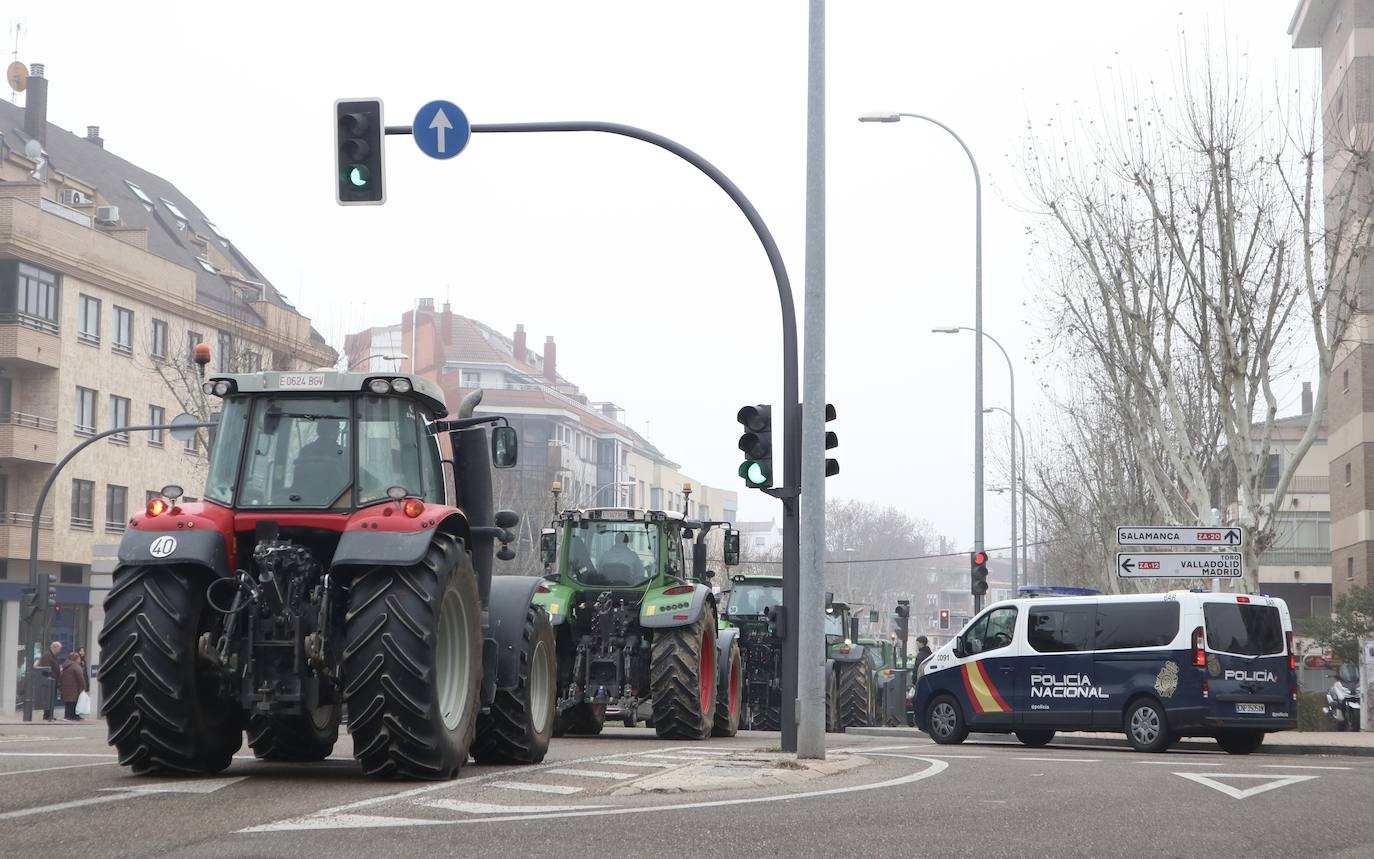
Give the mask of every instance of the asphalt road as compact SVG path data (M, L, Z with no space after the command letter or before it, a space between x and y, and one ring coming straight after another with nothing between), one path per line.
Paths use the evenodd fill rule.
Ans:
M1259 754L1241 758L1208 751L1143 755L1115 748L1054 747L1028 749L1012 742L974 742L939 748L928 741L832 735L833 748L852 753L846 769L834 755L835 773L806 776L764 763L780 783L752 776L735 780L750 753L777 748L777 734L743 732L738 738L695 743L660 741L648 729L610 729L599 738L556 740L545 763L536 767L467 767L457 782L391 783L363 779L351 759L346 736L332 759L312 766L257 763L247 752L220 776L191 780L136 779L117 767L99 723L86 726L7 725L0 728L0 854L7 857L224 856L562 856L582 854L780 856L1168 856L1371 856L1365 823L1374 786L1374 759ZM653 786L701 774L725 779L681 785Z

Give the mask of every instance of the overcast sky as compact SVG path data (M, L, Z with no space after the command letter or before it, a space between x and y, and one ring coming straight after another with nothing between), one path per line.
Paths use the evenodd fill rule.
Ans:
M51 122L76 131L99 124L108 149L170 179L221 227L337 348L347 332L392 321L424 295L509 333L523 321L536 348L555 335L560 370L594 399L612 400L665 452L705 483L736 486L738 406L780 400L778 303L770 268L748 224L724 194L688 165L641 142L598 135L480 135L453 161L431 161L406 137L387 138L387 204L345 208L334 204L332 103L339 97L381 96L389 124L409 123L420 105L438 97L458 103L474 122L595 119L639 125L681 141L726 171L760 209L786 257L802 323L807 3L776 0L619 1L310 3L41 2L8 5L25 23L18 59L48 65ZM956 129L973 149L984 174L985 326L1014 356L1023 425L1031 432L1044 405L1030 349L1041 322L1035 311L1014 159L1028 121L1097 106L1097 92L1125 67L1142 78L1170 75L1182 37L1196 45L1204 35L1241 48L1255 77L1312 69L1313 52L1294 53L1285 32L1297 0L1092 0L948 2L854 0L830 3L828 27L828 399L837 405L842 474L828 482L827 493L894 505L968 546L972 536L972 336L930 335L931 325L973 323L973 192L968 164L955 143L932 125L860 125L854 118L872 109L928 113ZM1007 372L999 352L985 350L986 404L1006 405ZM988 494L987 544L1006 544L1007 496ZM781 518L776 501L741 489L742 516ZM987 444L1005 446L1005 417L989 416Z

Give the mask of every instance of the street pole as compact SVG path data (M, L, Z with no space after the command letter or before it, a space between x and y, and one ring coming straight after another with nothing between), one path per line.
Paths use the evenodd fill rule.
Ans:
M808 77L804 339L805 353L802 429L801 517L806 539L800 543L799 590L797 601L783 604L795 606L800 671L798 675L798 758L824 759L825 755L825 649L823 624L825 528L825 235L825 74L825 0L809 0Z
M1022 583L1029 584L1029 568L1027 556L1027 545L1026 528L1028 519L1025 474L1025 462L1028 457L1024 434L1014 412L1014 385L1013 383L1012 411L995 406L985 409L985 414L995 410L1008 414L1015 434L1011 436L1012 502L1012 544L1013 572L1013 597L1018 592L1015 562L1016 550L1016 504L1017 492L1014 472L1016 467L1016 441L1019 436L1021 452L1020 494L1021 518L1021 548L1022 556L1020 576Z
M983 311L982 302L982 206L981 177L974 155L960 136L945 124L928 116L911 113L888 113L884 114L867 114L859 118L861 122L896 122L903 118L920 119L940 127L957 141L967 156L972 167L975 184L975 330L977 334L975 348L974 460L975 483L974 490L974 526L973 549L976 553L984 549L984 492L982 356ZM983 601L981 595L974 595L974 613L981 611Z

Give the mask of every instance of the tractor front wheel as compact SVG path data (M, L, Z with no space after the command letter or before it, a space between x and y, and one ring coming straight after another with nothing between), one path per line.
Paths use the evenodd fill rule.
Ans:
M354 577L345 628L344 689L355 756L366 774L373 776L438 780L455 778L467 758L475 730L482 676L481 615L478 588L471 560L464 546L445 534L437 534L420 562L406 567L375 566Z
M716 618L714 609L708 605L704 607L697 621L687 626L658 630L653 639L650 667L654 727L658 737L666 739L704 739L710 735L715 721L715 646Z
M714 721L712 736L732 737L736 735L741 723L743 707L742 659L737 641L732 641L729 648L729 662L723 686L717 689Z
M474 760L480 764L511 763L533 764L542 761L547 751L555 720L553 711L557 670L554 633L548 614L540 606L532 606L527 610L517 686L511 690L498 690L488 714L479 716L472 752Z

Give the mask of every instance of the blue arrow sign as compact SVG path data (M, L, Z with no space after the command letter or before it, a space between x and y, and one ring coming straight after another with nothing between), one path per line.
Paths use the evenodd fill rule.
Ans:
M458 155L466 146L470 138L470 124L465 114L456 104L442 100L435 100L424 105L416 114L412 128L412 135L416 144L423 153L434 159L447 159Z

